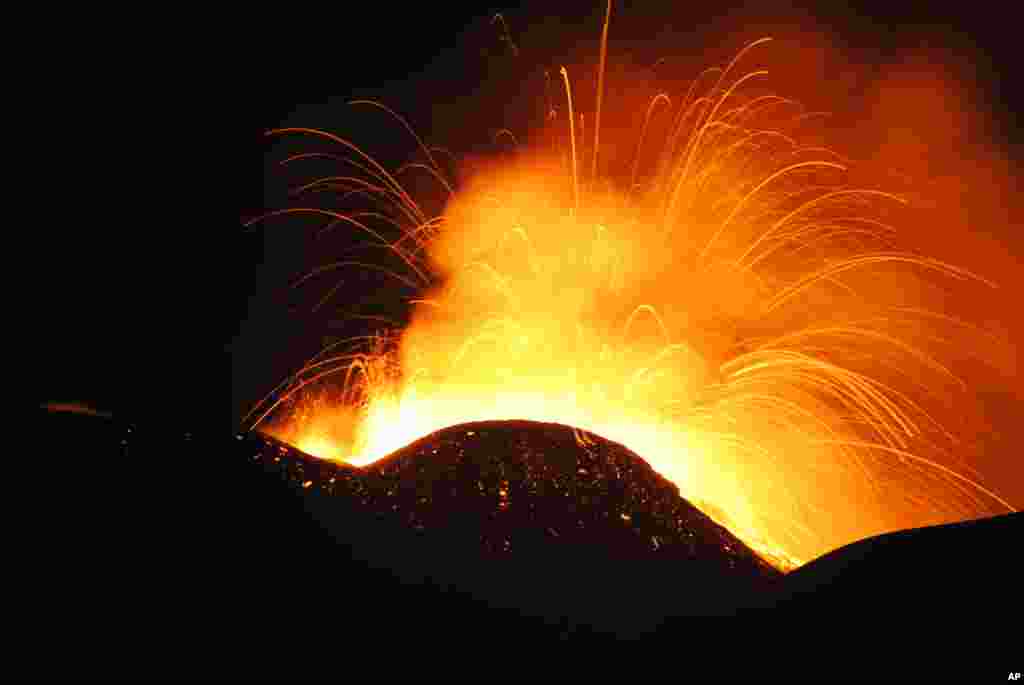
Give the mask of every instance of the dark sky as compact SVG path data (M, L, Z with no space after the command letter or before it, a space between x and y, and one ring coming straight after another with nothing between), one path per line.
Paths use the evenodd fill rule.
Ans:
M82 400L137 415L164 416L180 422L207 411L226 427L239 402L299 362L306 350L275 354L292 334L281 314L254 313L307 256L283 238L239 237L239 220L280 205L280 181L267 173L274 151L261 132L283 124L346 130L345 102L355 96L379 99L409 117L417 132L462 151L485 142L497 123L536 115L535 102L519 83L546 68L556 69L567 54L578 58L595 56L604 8L600 3L574 1L472 9L439 9L444 3L340 5L329 10L232 17L205 34L199 51L185 37L168 60L169 79L140 81L101 71L86 103L106 127L108 142L90 143L90 162L81 162L81 178L95 187L73 219L59 222L60 248L49 264L54 275L38 340L45 359L43 400ZM1003 134L1019 146L1023 137L1015 127L1021 81L1016 66L1019 49L1012 12L998 3L873 2L811 12L852 46L884 52L940 36L956 49L970 52L1002 117ZM659 46L708 64L721 62L745 41L809 13L790 3L616 3L609 37L614 48L645 53ZM390 122L378 130L356 123L351 137L372 135L378 155L400 161L415 149ZM521 55L515 61L490 20L496 10L504 13ZM248 336L235 367L223 347L242 331ZM110 122L124 119L138 126L122 130ZM299 347L307 348L320 338L308 337Z

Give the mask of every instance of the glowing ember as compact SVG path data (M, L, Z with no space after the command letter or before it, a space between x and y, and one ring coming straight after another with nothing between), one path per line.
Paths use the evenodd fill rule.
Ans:
M283 407L267 430L315 456L364 466L439 429L467 422L519 419L571 425L621 443L642 456L688 499L780 566L795 565L866 534L1013 508L948 457L953 438L937 420L946 398L967 388L943 360L944 334L970 327L929 305L933 285L993 285L976 275L900 246L899 223L911 216L902 195L852 183L853 163L828 150L798 142L807 118L789 99L747 91L764 73L739 71L744 57L764 41L751 43L727 68L707 71L681 96L659 94L646 103L629 178L598 174L599 124L586 160L586 118L574 115L569 72L561 70L568 120L552 119L569 138L559 156L535 150L483 165L455 193L428 147L424 165L451 197L441 218L428 217L392 174L348 141L307 128L271 132L316 136L336 144L344 171L303 188L366 196L374 210L355 214L306 207L276 213L319 213L336 224L364 232L401 259L407 268L395 283L419 288L411 324L397 336L383 336L352 352L328 347L251 414L254 427ZM652 159L651 131L664 135L661 153Z

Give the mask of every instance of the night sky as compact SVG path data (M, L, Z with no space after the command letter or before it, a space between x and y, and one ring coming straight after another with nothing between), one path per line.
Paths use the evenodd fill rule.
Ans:
M85 149L72 160L89 192L75 196L74 210L53 221L61 247L48 257L51 296L39 319L44 382L41 400L79 400L136 417L161 418L230 430L240 411L316 350L324 332L296 333L295 324L275 301L275 293L308 267L309 248L289 241L288 232L242 234L238 221L283 205L284 180L271 166L281 152L261 136L266 129L284 125L323 127L363 143L384 161L397 165L416 153L412 141L384 116L355 118L344 103L356 97L376 98L408 117L414 129L430 141L458 151L487 150L491 132L504 125L522 132L539 117L543 70L592 59L597 54L603 4L573 1L463 10L361 3L358 10L243 16L210 26L191 50L187 44L159 59L161 79L132 80L124 70L98 70L87 96L66 105L83 111L72 136ZM870 2L811 14L858 54L892 54L921 43L944 43L976 65L987 98L1000 117L1000 135L1019 149L1024 137L1015 125L1020 96L1015 21L1002 5L955 4ZM719 64L749 40L771 32L785 39L787 25L808 12L771 4L741 3L616 3L610 33L610 60L619 52L635 53L638 62L677 53L694 65ZM520 54L515 59L491 18L502 10ZM1020 237L1006 239L1017 261L1024 250ZM580 84L580 99L590 95Z

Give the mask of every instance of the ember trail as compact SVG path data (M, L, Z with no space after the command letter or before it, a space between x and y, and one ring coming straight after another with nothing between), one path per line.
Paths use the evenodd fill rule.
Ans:
M625 445L680 488L680 494L781 568L790 568L855 539L896 529L1014 509L954 455L957 440L942 420L970 390L945 358L950 338L986 339L982 329L931 306L932 288L997 288L983 276L935 259L902 240L900 223L914 220L912 204L899 192L852 182L856 161L800 139L810 120L799 103L764 90L765 70L745 70L744 61L771 46L768 37L748 45L728 64L707 69L682 93L657 93L643 102L617 102L604 83L610 3L602 37L593 122L579 109L571 75L564 66L548 86L549 127L535 142L499 132L515 151L474 163L467 180L455 184L438 149L426 145L403 118L380 102L355 101L353 107L375 108L418 144L421 158L398 170L387 170L354 143L326 131L291 127L268 133L329 143L339 171L296 187L297 204L253 220L292 214L319 215L328 231L354 231L401 268L348 254L300 279L299 287L334 269L386 269L413 312L406 328L326 347L254 408L245 421L318 457L364 466L439 429L468 422L517 419L570 425ZM412 169L430 176L447 199L443 213L429 216L401 181ZM614 140L600 127L603 108L632 108L636 113L634 140ZM636 151L628 168L603 169L603 151L625 146ZM317 203L325 192L366 205L362 210L336 210ZM290 168L325 154L317 152L283 159ZM322 303L340 294L327 288Z

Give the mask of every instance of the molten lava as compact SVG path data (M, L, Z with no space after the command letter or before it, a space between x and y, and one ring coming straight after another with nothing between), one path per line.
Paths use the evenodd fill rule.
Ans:
M445 427L470 422L517 419L568 424L625 445L679 487L681 494L781 567L794 566L855 539L890 530L1013 508L952 456L956 440L942 419L958 411L950 398L967 397L965 382L950 368L948 338L966 332L978 346L987 339L978 328L943 310L933 293L955 287L989 290L995 284L950 263L929 257L901 240L900 223L914 219L906 196L882 187L863 187L852 180L856 164L834 152L799 142L807 118L793 101L753 88L764 73L738 69L745 56L766 41L757 41L725 68L705 71L688 92L652 96L636 119L639 141L598 139L587 148L586 119L573 113L569 74L562 70L567 119L553 119L567 139L556 154L529 147L497 161L470 160L470 178L455 191L427 146L423 164L449 196L441 217L428 217L394 175L347 141L323 132L296 128L272 133L312 136L336 145L346 171L305 187L362 196L374 206L371 213L298 208L364 233L403 262L395 281L418 287L411 323L397 336L383 336L355 350L324 349L253 414L255 426L278 410L267 430L314 456L365 465ZM598 149L629 146L637 151L630 169L598 175ZM659 153L651 141L655 133L664 140Z

